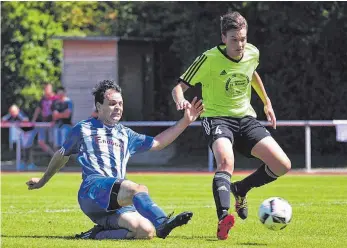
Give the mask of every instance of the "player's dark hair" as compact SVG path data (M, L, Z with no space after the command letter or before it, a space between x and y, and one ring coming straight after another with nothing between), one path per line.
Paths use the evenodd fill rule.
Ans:
M57 92L60 91L66 92L65 88L61 86L57 88Z
M230 30L239 30L243 28L244 28L248 29L248 25L246 20L239 12L233 11L235 12L230 12L223 15L220 20L221 33L224 35Z
M104 100L104 96L105 92L109 89L112 89L116 91L117 92L122 93L121 90L121 88L115 81L111 80L103 80L96 85L93 90L92 93L94 95L95 101L95 107L97 102L98 102L101 104L103 104Z

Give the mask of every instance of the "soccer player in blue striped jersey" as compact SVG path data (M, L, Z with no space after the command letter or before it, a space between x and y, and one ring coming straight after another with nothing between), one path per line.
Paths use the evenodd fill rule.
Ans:
M138 184L126 179L126 168L128 160L133 154L150 150L160 150L173 142L204 110L201 100L194 99L191 103L191 107L185 110L184 117L171 127L154 137L137 133L119 123L123 112L123 101L120 88L114 81L104 80L94 88L95 105L98 112L98 119L92 118L82 121L75 125L61 149L55 153L47 169L42 178L33 178L27 182L28 190L42 188L57 171L65 165L71 154L78 154L77 159L82 167L82 181L78 195L78 201L83 212L97 225L88 231L75 236L79 238L88 239L127 239L132 238L141 239L152 238L155 232L158 238L165 238L174 228L186 224L191 218L193 214L189 212L184 212L176 216L168 215L151 200L146 186Z

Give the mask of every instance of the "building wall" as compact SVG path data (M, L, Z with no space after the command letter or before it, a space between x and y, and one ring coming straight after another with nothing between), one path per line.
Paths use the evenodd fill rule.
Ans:
M124 101L124 120L131 121L147 120L149 113L151 113L153 109L153 68L152 64L153 58L153 50L151 45L144 43L134 43L123 41L119 42L119 82L122 89Z
M116 80L118 82L117 41L95 41L73 40L64 40L63 46L64 52L63 70L62 77L62 82L67 91L69 96L74 104L73 123L76 123L81 120L89 117L94 107L94 99L91 93L93 87L100 81L106 79Z

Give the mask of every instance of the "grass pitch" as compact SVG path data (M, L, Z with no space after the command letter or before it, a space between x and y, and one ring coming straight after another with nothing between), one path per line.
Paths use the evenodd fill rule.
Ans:
M1 211L1 239L2 247L42 247L46 248L55 247L127 247L172 247L176 248L193 247L286 247L294 248L319 247L329 248L347 247L347 176L306 176L288 175L265 187L253 189L248 195L249 209L249 218L244 221L237 217L236 226L232 229L228 241L219 241L216 237L216 227L217 221L211 187L212 175L190 174L129 174L128 179L148 186L152 199L168 213L174 210L178 213L185 210L190 210L194 212L194 216L189 224L174 230L167 239L110 241L78 240L73 239L74 234L84 231L92 227L92 222L80 211L77 199L77 193L81 180L80 174L67 174L61 173L52 178L48 184L40 190L28 191L25 182L32 177L40 177L42 173L24 174L2 174ZM260 204L265 198L279 196L289 201L293 208L293 218L288 227L281 231L276 232L266 229L257 218L257 211ZM239 180L244 176L234 176L232 180Z

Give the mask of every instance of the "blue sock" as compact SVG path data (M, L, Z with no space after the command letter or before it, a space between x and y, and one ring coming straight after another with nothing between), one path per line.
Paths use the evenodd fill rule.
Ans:
M141 193L137 193L133 198L133 203L136 209L141 215L149 220L154 226L156 228L164 221L166 216L165 212L154 203L148 194L149 193L142 192Z

